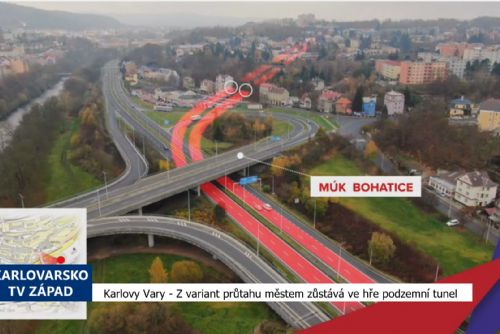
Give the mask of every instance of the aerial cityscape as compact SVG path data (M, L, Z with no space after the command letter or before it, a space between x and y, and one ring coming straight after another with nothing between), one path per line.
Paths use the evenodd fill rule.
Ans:
M492 2L226 2L41 2L0 2L0 266L12 264L91 264L93 283L312 283L451 283L456 276L493 263L500 233L500 3ZM0 320L18 312L57 314L61 310L88 315L85 321L54 315L51 320L1 320L0 333L174 333L227 334L348 333L323 329L322 325L392 304L355 301L309 302L97 302L81 303L5 303L0 299ZM314 196L312 177L371 177L366 196ZM441 327L426 329L424 320L411 329L398 328L394 333L490 333L478 324L471 309L447 332ZM385 176L418 181L417 196L384 196L376 194ZM86 224L80 216L47 216L42 209L86 209ZM369 333L390 333L373 323ZM330 192L341 191L343 185L330 183ZM440 319L437 312L419 320Z

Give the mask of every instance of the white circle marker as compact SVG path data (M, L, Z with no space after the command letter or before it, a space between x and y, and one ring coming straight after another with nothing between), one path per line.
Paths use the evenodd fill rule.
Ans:
M253 93L253 87L248 83L244 83L239 86L239 90L238 91L241 97L246 98L250 97ZM244 86L249 88L251 90L247 93L249 94L242 94L242 89Z
M244 154L242 152L238 152L237 154L237 158L241 160L242 159L244 158Z
M233 80L227 80L224 84L224 89L225 93L230 94L235 94L237 91L238 93L238 87L239 87L237 82Z

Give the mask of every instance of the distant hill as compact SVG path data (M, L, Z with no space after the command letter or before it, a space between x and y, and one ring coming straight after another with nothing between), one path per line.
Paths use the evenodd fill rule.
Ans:
M113 28L117 28L123 26L118 20L102 15L72 13L60 11L51 11L43 10L7 3L0 2L0 27L5 28L22 28L22 27L34 29L53 29L76 30L94 29Z

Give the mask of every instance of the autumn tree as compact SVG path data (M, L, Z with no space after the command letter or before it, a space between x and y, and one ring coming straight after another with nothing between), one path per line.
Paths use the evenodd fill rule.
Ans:
M164 159L160 159L159 161L158 159L158 167L160 171L164 171L172 169L169 161Z
M150 279L150 283L167 283L168 279L168 275L166 270L165 269L162 261L160 257L157 256L153 261L150 267L149 271Z
M375 261L381 263L387 263L394 255L396 248L392 239L389 235L379 232L372 232L371 238L368 242L368 250L369 254L370 262Z
M373 140L370 140L367 144L365 148L364 153L365 157L371 158L372 157L378 152L378 148L376 144Z
M226 216L226 211L222 203L219 203L214 207L213 212L214 218L216 222L220 222L224 220Z
M182 261L177 261L173 264L171 272L171 277L173 282L178 283L197 283L203 281L204 274L200 266L196 262L188 260L180 260Z
M286 169L292 169L294 165L295 166L299 165L301 162L301 158L296 154L295 154L291 156L281 156L273 158L272 164L271 171L274 176L282 176L284 173Z

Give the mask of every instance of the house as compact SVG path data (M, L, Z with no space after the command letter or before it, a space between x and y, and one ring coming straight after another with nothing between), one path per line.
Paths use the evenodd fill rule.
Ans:
M380 74L383 78L391 80L398 80L400 75L400 71L401 67L400 66L401 62L392 60L379 59L378 61L377 59L375 65L376 71L379 75Z
M193 78L189 76L185 76L183 79L183 83L182 84L183 88L188 89L186 90L191 90L195 88L195 82Z
M215 85L216 92L222 91L225 89L225 85L230 82L235 80L234 79L232 76L223 74L219 74L216 78Z
M466 116L471 116L472 104L470 100L466 99L462 96L461 98L452 100L450 103L449 116L451 118L460 118Z
M457 183L455 191L454 199L459 202L469 207L486 206L495 200L498 186L497 184L490 180L488 174L484 171L474 171L465 174L457 178Z
M352 101L349 99L345 97L340 97L335 103L335 109L336 113L345 114L352 114L352 108L351 110L352 105Z
M494 99L492 98L485 101L480 104L479 112L477 120L477 124L480 131L493 131L496 135L500 135L500 99Z
M392 90L391 91L386 93L384 97L384 104L386 107L389 115L399 114L403 114L405 105L405 98L403 94Z
M377 99L376 95L372 95L374 96L367 97L363 97L362 102L363 100L362 107L362 112L363 116L370 117L375 117L376 111L376 99Z
M296 96L290 96L287 104L288 106L297 107L299 106L300 99Z
M341 94L335 91L325 89L321 94L318 99L318 110L322 112L329 113L330 113L334 112L335 108L335 101L341 97Z
M454 197L457 181L457 179L466 173L463 171L455 171L451 172L445 171L438 171L437 175L432 176L429 178L428 185L433 189L440 194L444 196L453 198Z
M319 91L323 90L325 87L325 85L324 80L323 80L318 77L316 77L312 79L311 82L314 88L314 90Z
M302 96L299 100L299 108L306 109L310 110L312 107L312 101L308 94L306 93L302 95Z
M208 94L213 94L215 91L215 82L207 79L205 79L201 81L200 86L200 90Z
M179 76L177 72L173 70L166 68L158 68L154 69L144 66L140 66L139 73L143 78L147 80L160 81L172 86L178 87L177 86L179 83Z
M279 106L284 106L288 104L290 95L288 91L284 88L268 83L263 83L259 88L259 94L260 94L259 98L261 103L265 104L269 104Z
M498 201L494 209L495 209L492 215L489 216L489 218L490 222L496 226L500 226L500 201Z

